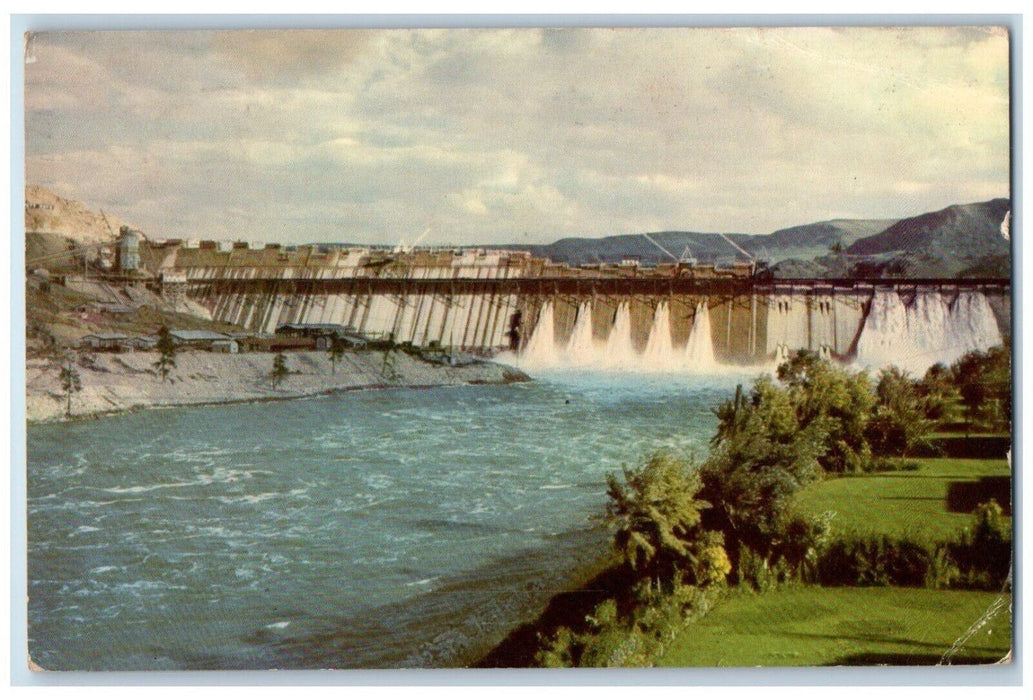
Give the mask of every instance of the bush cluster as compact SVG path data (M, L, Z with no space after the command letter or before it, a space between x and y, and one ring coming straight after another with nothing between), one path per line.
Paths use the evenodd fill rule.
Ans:
M616 599L608 599L598 605L579 631L563 626L547 639L540 639L536 662L539 667L640 667L651 666L683 629L708 613L723 593L723 588L703 588L690 585L676 584L670 590L662 592L638 590L640 597L624 616Z
M607 514L614 531L614 547L627 574L628 589L603 602L576 628L562 627L547 639L539 639L538 664L545 666L648 666L685 625L707 612L729 582L762 590L799 581L828 585L879 585L999 588L1009 579L1011 536L1000 509L994 501L977 507L972 526L950 541L937 542L909 536L833 534L830 516L809 516L793 512L790 502L799 489L828 475L917 468L916 463L901 458L925 444L935 420L951 418L954 369L933 368L921 382L894 368L882 371L874 385L865 372L850 373L803 351L779 368L777 378L759 377L747 393L739 386L733 398L715 409L719 422L709 458L699 467L668 454L656 454L643 467L607 477L609 503ZM970 352L959 366L999 363L997 354L984 362Z

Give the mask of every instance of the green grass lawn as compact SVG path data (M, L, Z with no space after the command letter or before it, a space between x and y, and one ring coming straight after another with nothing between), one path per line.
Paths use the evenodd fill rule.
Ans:
M952 656L951 663L993 663L1005 655L1011 646L1010 599L994 593L900 588L828 588L800 586L760 594L734 593L704 618L692 624L675 639L657 665L672 667L863 665L930 665L939 663L943 654L996 604L995 613Z
M796 504L806 513L834 512L833 529L841 533L849 531L895 534L927 534L937 539L945 539L970 523L971 517L968 512L952 512L948 507L948 490L952 482L976 482L983 477L1010 477L1007 460L957 459L920 459L921 469L914 471L877 473L853 477L831 478L807 487L798 494Z

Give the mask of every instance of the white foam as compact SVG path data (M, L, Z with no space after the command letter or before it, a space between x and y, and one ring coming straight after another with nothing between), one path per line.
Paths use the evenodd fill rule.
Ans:
M936 363L952 364L967 352L974 350L985 350L1001 344L1002 338L995 318L984 293L963 290L949 307L939 292L919 290L910 306L905 306L897 291L876 291L858 343L856 361L861 367L880 368L893 365L919 376Z
M592 302L581 302L571 337L561 352L556 346L554 312L552 302L546 302L528 343L519 355L503 354L496 359L516 365L532 373L570 369L627 373L662 373L723 374L732 369L718 363L714 354L708 305L704 302L697 305L686 345L676 349L673 342L670 303L663 299L656 307L646 345L642 352L637 352L633 346L630 306L626 301L618 305L607 340L603 344L593 337Z

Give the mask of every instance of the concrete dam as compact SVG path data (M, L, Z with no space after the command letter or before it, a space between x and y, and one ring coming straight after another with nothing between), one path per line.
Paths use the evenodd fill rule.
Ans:
M214 319L268 334L284 323L338 323L368 336L421 346L438 345L489 356L514 351L530 366L591 366L705 371L716 365L762 365L803 347L826 357L880 366L891 362L919 372L938 361L951 362L968 350L992 347L1010 333L1010 279L849 279L777 280L756 275L748 262L724 266L672 263L646 267L632 261L575 267L512 251L459 249L391 251L365 248L257 247L239 243L170 241L140 244L141 269L167 294L185 293L209 309Z

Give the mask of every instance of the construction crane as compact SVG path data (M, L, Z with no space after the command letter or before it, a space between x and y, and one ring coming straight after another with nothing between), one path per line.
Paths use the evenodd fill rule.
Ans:
M674 256L670 251L665 248L652 238L650 237L648 233L642 233L641 235L647 240L675 261L678 262L680 261L678 257Z
M411 245L407 245L403 238L393 250L394 253L407 253L412 251L427 235L431 231L431 227L428 226L414 241Z
M100 209L100 213L103 220L112 236L117 238L117 237L110 223L102 209Z
M678 261L678 262L682 264L686 264L690 266L695 266L698 262L696 257L692 253L689 246L686 245Z
M738 251L745 255L750 262L751 270L751 275L756 276L760 274L766 274L768 270L766 261L758 261L756 257L738 245L726 235L723 233L718 233L721 237Z
M681 265L695 266L698 262L688 245L685 246L680 256L675 256L646 233L643 233L642 236L670 257L677 263Z
M727 235L723 233L718 233L721 237L738 251L745 255L750 262L756 262L755 257L750 253L745 250L730 239Z

